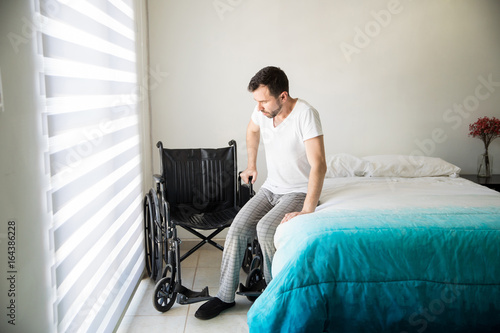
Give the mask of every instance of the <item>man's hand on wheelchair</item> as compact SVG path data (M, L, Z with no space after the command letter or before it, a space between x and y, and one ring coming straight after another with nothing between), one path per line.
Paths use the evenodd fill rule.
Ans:
M247 184L249 183L249 180L251 176L251 180L252 184L254 184L257 178L257 174L258 174L256 169L251 169L247 168L247 169L241 172L240 176L243 182Z

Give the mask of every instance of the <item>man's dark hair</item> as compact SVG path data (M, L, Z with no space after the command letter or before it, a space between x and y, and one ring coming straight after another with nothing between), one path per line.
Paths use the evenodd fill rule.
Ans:
M269 66L258 71L250 81L248 87L249 92L253 92L258 89L260 85L264 85L268 87L270 93L273 97L278 98L280 94L284 91L289 92L289 84L288 79L284 71L277 67Z

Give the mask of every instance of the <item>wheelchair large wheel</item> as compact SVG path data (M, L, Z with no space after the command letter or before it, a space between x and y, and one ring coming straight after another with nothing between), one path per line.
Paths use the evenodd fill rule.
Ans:
M177 292L175 292L175 282L172 274L168 274L169 270L167 269L164 275L169 275L171 276L166 276L160 279L156 285L153 295L153 305L157 311L162 312L166 312L172 307L175 302L177 296Z
M152 278L153 272L153 255L152 251L153 245L152 224L153 218L153 208L151 204L151 200L149 195L146 195L144 199L143 206L143 212L144 234L145 263L146 270L149 277Z
M163 201L161 213L161 217L163 222L162 233L163 231L163 259L167 266L175 266L175 257L169 256L169 252L170 244L172 240L172 233L169 228L169 222L168 224L169 218L168 204ZM164 268L165 269L168 267Z
M161 229L157 226L154 228L154 249L153 262L155 275L153 279L157 281L161 278L162 274L163 266L163 248L164 248L163 244L162 233Z
M245 252L243 261L242 266L243 271L248 274L253 270L257 268L261 268L261 260L262 252L260 248L260 246L257 240L255 240L251 243L248 243L247 248Z
M243 261L242 266L243 271L247 274L251 271L250 267L251 267L253 257L250 243L245 252Z
M160 263L161 255L158 242L157 243L158 238L157 234L158 234L157 228L154 222L153 223L151 228L152 248L152 273L151 278L156 281L160 277L161 273Z
M259 255L255 255L257 256L254 256L251 262L250 267L250 272L261 267L261 259Z
M152 240L152 279L157 281L161 278L162 274L163 267L164 243L164 231L162 230L164 225L162 218L160 214L160 208L158 198L155 192L150 191L150 196L154 205L153 209L153 218L151 228Z

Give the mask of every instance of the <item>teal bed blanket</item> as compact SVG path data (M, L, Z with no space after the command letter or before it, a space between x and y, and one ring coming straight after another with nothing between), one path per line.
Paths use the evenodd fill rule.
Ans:
M451 207L342 211L328 210L300 216L280 226L275 239L278 250L273 260L273 279L264 292L255 302L248 313L248 325L251 332L500 332L500 206L468 208Z

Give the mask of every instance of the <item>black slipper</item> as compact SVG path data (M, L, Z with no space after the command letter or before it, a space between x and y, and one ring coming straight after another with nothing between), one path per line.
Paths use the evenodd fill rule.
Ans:
M195 315L196 318L204 320L211 319L219 315L223 311L234 306L235 306L235 302L229 303L224 302L216 297L202 305L196 312Z

